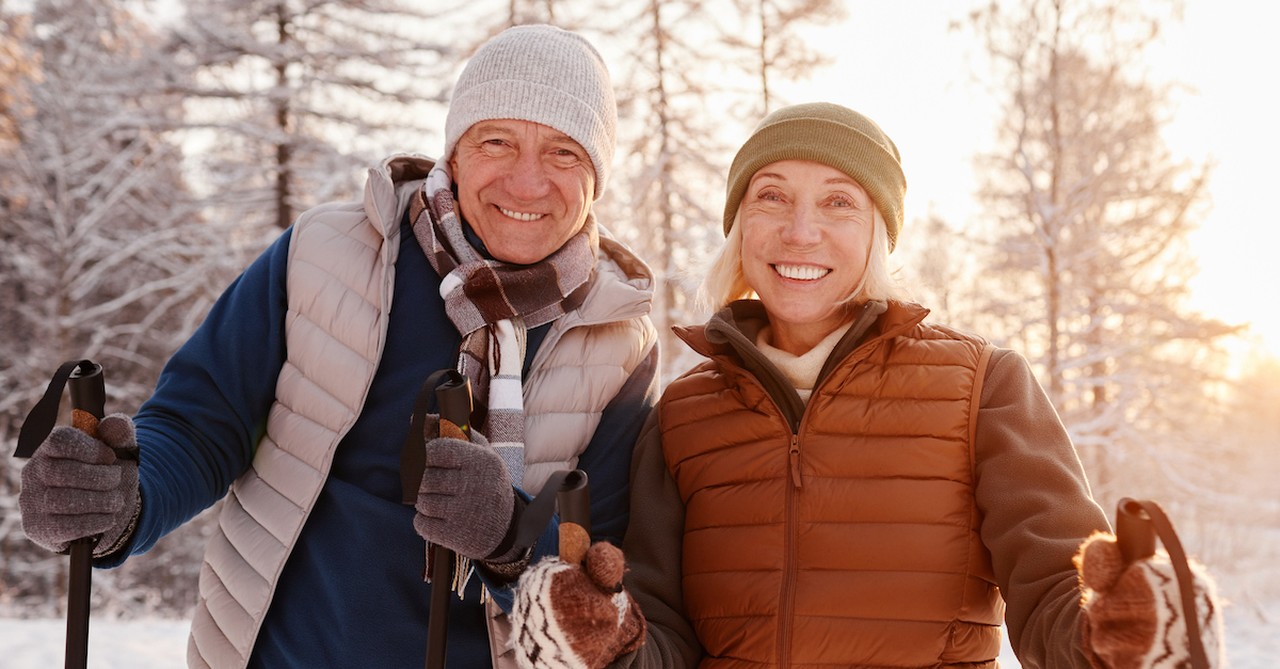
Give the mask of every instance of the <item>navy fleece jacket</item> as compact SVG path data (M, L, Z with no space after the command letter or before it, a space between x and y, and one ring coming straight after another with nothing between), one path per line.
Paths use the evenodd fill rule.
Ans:
M424 541L413 530L414 509L400 503L399 459L415 395L429 373L454 366L460 336L445 316L439 281L408 227L403 223L386 348L361 415L337 449L331 473L289 559L253 651L251 667L423 667L430 588L423 580ZM250 466L255 445L263 434L285 352L286 268L290 235L286 232L225 291L196 333L167 364L154 393L135 418L141 452L142 516L128 550L97 563L104 568L120 564L126 555L146 552L162 537L223 497L232 481ZM632 445L656 395L656 349L605 411L600 426L578 463L590 480L594 537L619 543L627 525L628 476ZM452 599L447 664L453 669L491 666L478 578L473 579L463 600ZM535 549L534 561L554 547L554 522ZM530 332L526 368L546 332L546 326ZM497 602L509 607L511 592L498 589Z

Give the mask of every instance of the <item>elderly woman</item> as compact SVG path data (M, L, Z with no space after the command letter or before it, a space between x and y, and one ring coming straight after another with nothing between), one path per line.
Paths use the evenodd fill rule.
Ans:
M1083 586L1074 561L1084 543L1096 544L1089 559L1124 568L1068 435L1024 357L976 336L927 320L928 310L903 299L890 274L887 261L902 228L905 181L897 148L875 122L847 108L818 102L785 108L767 116L739 151L730 170L724 224L727 240L704 282L704 296L719 309L705 325L677 330L686 343L708 359L670 384L642 434L633 462L631 523L624 545L629 573L616 595L620 555L611 547L593 546L582 567L555 561L525 575L515 613L526 666L615 666L728 668L801 667L995 667L1004 622L1025 667L1167 667L1186 657L1186 641L1156 625L1180 614L1167 586L1135 576L1101 594Z

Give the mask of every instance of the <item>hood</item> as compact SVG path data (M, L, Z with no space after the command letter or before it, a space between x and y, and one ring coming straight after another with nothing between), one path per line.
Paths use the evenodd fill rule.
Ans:
M418 190L435 164L435 159L419 154L396 154L384 160L379 166L369 169L364 195L364 209L370 220L385 238L393 237L398 229L401 215L405 210L413 193Z

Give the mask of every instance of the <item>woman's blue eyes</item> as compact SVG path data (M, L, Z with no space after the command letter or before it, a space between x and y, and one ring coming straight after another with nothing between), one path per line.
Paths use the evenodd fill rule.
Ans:
M851 208L856 207L855 202L849 198L841 196L837 196L827 199L824 203L841 208ZM760 192L757 196L759 199L772 202L777 201L781 201L785 199L782 194L775 191L767 190Z

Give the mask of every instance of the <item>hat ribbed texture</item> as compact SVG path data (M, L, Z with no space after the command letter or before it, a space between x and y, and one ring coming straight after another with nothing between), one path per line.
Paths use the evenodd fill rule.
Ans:
M832 103L805 103L780 109L765 117L735 156L729 172L723 227L727 236L752 176L765 165L782 160L810 160L830 166L850 176L865 189L885 219L891 251L902 226L906 183L897 147L874 121L850 109Z
M449 160L460 136L475 123L486 120L509 119L536 122L556 129L573 139L586 150L596 174L595 199L599 198L608 182L614 152L617 117L616 102L607 68L597 50L580 35L549 25L526 25L508 28L491 39L469 60L455 86L445 122L445 146L442 160Z

